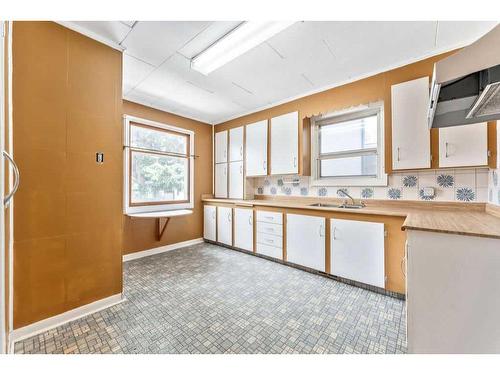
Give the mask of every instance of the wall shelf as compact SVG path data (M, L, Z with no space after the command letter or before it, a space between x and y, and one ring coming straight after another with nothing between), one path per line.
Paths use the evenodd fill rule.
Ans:
M170 220L170 218L180 216L184 216L192 214L194 212L191 210L183 209L181 210L162 211L158 211L135 213L127 213L126 215L133 218L156 218L157 224L157 233L156 237L157 241L160 241L165 231Z

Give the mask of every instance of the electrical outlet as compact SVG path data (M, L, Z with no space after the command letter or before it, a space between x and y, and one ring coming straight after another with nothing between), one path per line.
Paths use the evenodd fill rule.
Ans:
M432 187L424 187L422 190L422 196L425 197L430 198L434 198L435 196L435 189Z
M96 163L101 164L105 163L104 162L104 154L99 152L97 152L96 155Z

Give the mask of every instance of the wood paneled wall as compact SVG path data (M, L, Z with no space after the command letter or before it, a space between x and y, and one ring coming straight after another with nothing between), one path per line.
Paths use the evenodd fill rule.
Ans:
M21 182L14 206L14 329L118 293L122 291L122 132L121 124L122 106L122 57L120 52L52 22L15 22L13 29L13 84L14 156L20 168ZM104 152L104 164L96 164L96 152Z
M161 241L156 241L156 234L157 228L156 219L136 218L125 217L123 238L124 254L126 254L175 243L199 238L203 236L203 206L201 200L202 194L212 194L212 127L207 124L130 102L123 101L123 113L191 130L195 132L195 153L197 157L194 163L194 211L193 215L172 218Z

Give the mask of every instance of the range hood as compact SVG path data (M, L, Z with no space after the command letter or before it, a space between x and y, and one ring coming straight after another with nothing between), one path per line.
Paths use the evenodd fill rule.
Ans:
M435 64L432 83L428 115L429 127L436 128L463 125L500 119L500 24L475 42Z

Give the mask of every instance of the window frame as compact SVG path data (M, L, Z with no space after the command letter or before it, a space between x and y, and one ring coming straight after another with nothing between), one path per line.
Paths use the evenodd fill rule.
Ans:
M185 209L192 209L194 205L194 132L189 130L129 115L124 115L124 145L123 149L124 157L124 214L162 211L167 211ZM187 169L188 167L187 186L186 192L188 198L182 201L132 202L132 156L133 152L145 154L180 157L188 158ZM186 137L187 141L186 148L186 154L181 154L173 152L166 152L130 146L132 126L136 126L155 130Z
M312 186L387 186L387 175L385 171L384 118L384 106L383 102L377 102L328 113L324 115L315 117L311 119L312 130L311 143L311 170L312 174L311 183ZM321 134L320 130L321 126L325 126L356 119L372 116L377 114L377 147L375 148L342 151L321 155L320 150ZM372 155L377 154L377 172L376 176L341 176L321 177L320 171L321 167L321 160L327 160L337 158L340 156L346 157L353 156Z

